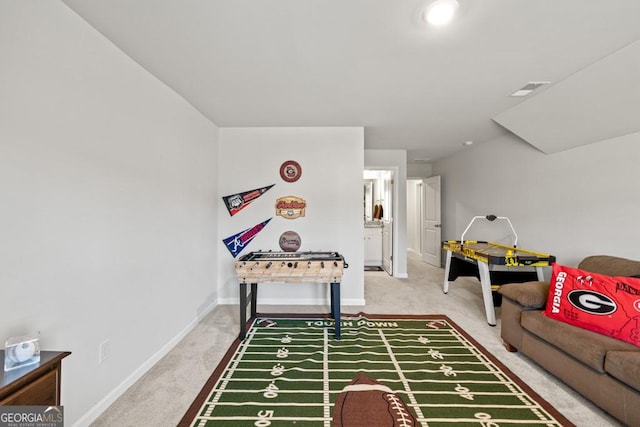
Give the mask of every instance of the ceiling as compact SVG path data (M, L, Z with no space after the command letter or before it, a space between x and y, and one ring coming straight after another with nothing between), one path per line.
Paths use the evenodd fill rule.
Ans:
M640 38L640 0L461 0L455 22L446 27L430 27L420 19L426 0L63 0L69 7L134 60L184 98L209 119L220 127L289 126L364 126L366 149L406 149L409 162L435 161L465 148L465 140L480 144L510 132L492 119L543 93ZM508 96L531 81L550 81L525 99Z

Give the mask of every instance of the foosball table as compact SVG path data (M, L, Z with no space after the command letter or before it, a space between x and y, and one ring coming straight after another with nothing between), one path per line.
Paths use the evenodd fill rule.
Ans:
M236 262L235 269L239 283L240 301L240 339L244 339L246 335L247 320L246 315L248 302L251 304L251 319L256 318L257 292L259 283L324 283L330 285L331 316L335 325L334 334L336 339L340 339L340 285L344 269L349 267L343 256L336 252L271 252L256 251L243 256ZM247 284L250 284L250 292L247 296Z

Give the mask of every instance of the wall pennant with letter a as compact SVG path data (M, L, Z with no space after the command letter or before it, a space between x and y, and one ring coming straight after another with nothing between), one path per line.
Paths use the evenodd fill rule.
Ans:
M253 227L242 231L238 233L223 239L225 245L234 258L243 250L245 246L249 244L255 237L269 222L273 218L270 218L265 221L256 225Z
M272 188L275 184L273 184L268 186L232 195L222 197L224 201L230 216L232 216L239 212L246 207L253 201L262 195L267 191Z

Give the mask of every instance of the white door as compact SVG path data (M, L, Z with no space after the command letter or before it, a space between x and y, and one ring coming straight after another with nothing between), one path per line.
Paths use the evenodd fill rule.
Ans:
M394 200L394 194L393 190L394 180L394 172L389 170L383 172L382 176L383 194L383 203L384 208L382 245L383 249L383 268L389 275L393 275L393 254L394 250L393 241L393 225L395 212L393 212Z
M393 235L392 231L393 221L383 221L382 238L382 267L389 275L393 274L392 250L393 246Z
M422 245L421 250L423 262L424 261L437 267L441 267L441 219L440 190L441 184L440 175L423 180L423 189L422 202L423 204L421 208L422 214L421 223L422 237L421 241Z

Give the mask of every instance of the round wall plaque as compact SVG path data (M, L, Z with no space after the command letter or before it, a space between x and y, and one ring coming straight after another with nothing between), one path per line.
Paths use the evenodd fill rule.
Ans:
M288 160L283 163L280 168L280 175L283 180L287 182L293 182L297 181L300 177L302 172L302 168L298 162L292 160Z
M297 232L291 231L285 231L280 237L279 241L279 245L282 250L286 252L294 252L298 251L301 245L301 239Z

